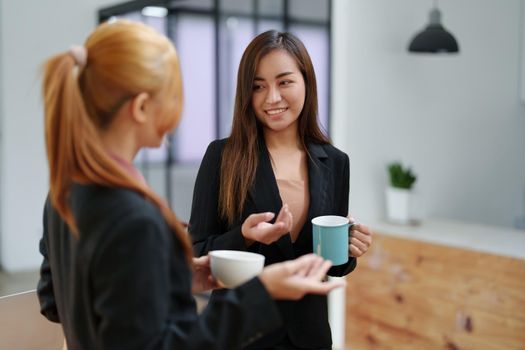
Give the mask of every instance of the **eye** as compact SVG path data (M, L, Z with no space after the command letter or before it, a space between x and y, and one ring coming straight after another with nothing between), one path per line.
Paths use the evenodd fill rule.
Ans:
M286 86L289 85L294 81L288 80L284 80L280 82L281 87L282 86Z
M264 87L260 84L254 84L252 88L253 91L257 91L262 89Z

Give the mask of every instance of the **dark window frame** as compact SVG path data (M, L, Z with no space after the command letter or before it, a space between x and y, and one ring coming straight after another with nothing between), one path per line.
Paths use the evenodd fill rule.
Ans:
M290 0L282 0L282 15L263 15L259 13L259 2L265 0L251 0L253 10L251 14L231 11L223 11L220 7L220 0L211 0L211 9L205 9L192 5L191 1L175 0L134 0L98 9L98 22L101 23L113 17L141 11L144 7L151 6L165 7L168 11L165 33L175 42L176 33L172 32L172 22L178 14L194 14L210 16L214 19L215 31L214 35L216 59L215 66L215 138L220 138L221 112L221 107L220 88L220 50L219 46L221 18L225 16L234 16L253 20L255 33L259 33L259 20L275 20L283 22L283 31L288 31L292 24L319 26L326 28L328 36L327 69L327 84L328 92L326 124L326 133L330 136L331 116L332 105L331 107L332 57L332 0L326 0L328 8L328 17L326 21L294 18L290 17ZM164 162L165 196L170 206L172 205L173 186L171 176L171 169L177 163L172 147L168 147L166 158ZM150 163L145 156L141 165L147 178ZM168 141L173 141L173 135L171 132L168 136Z

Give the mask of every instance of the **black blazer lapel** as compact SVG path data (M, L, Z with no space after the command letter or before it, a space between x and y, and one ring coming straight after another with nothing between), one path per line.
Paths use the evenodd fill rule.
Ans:
M269 154L264 141L259 143L259 162L256 175L255 182L249 192L251 198L254 206L257 212L263 212L270 211L275 213L275 217L272 221L273 223L282 206L282 202L275 177L271 164ZM276 243L279 248L287 259L293 259L295 254L294 253L290 235L286 234L279 239Z
M331 170L325 162L328 157L322 145L310 143L307 146L309 154L308 166L309 178L310 208L309 206L308 218L313 218L320 215L324 215L324 208L326 207L328 192L329 180L331 177Z
M327 205L329 200L328 195L330 184L332 171L328 163L328 156L323 146L318 144L307 143L308 154L309 196L310 196L307 220L304 225L295 244L295 250L300 254L304 254L312 251L312 225L310 220L318 216L327 214Z

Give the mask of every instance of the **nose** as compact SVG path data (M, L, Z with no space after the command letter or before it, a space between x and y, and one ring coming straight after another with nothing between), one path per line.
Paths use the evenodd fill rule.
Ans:
M276 87L271 86L271 87L268 88L266 97L265 102L268 104L273 104L282 100L281 95L279 89Z

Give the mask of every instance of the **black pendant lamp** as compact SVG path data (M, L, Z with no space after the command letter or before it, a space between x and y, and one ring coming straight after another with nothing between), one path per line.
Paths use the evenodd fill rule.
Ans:
M443 27L441 23L441 13L437 6L435 1L434 3L434 7L430 12L430 22L424 30L415 35L415 36L411 41L408 48L409 52L420 53L455 53L459 52L458 44L454 36Z

